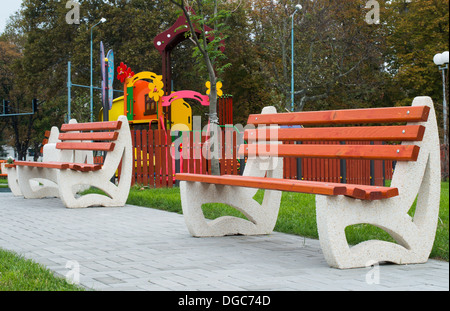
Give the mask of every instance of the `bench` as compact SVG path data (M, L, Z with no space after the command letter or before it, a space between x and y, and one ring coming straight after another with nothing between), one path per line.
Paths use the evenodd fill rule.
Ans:
M124 206L128 196L131 184L132 164L132 152L130 128L126 117L120 116L117 121L85 123L78 123L74 120L61 126L61 133L53 126L49 141L44 147L43 162L15 161L18 183L24 198L60 197L67 208L76 208L92 206ZM93 151L100 151L107 152L103 164L93 164ZM90 188L94 187L103 191L106 195L92 193L80 196L80 191ZM119 167L120 173L118 185L110 181ZM41 183L39 188L33 187L33 181Z
M330 266L338 268L365 267L374 263L386 261L401 264L426 262L433 246L439 210L440 190L440 165L439 140L435 113L432 100L428 97L416 97L410 107L396 107L288 113L276 113L275 107L265 107L260 115L250 115L248 122L256 127L245 131L244 138L249 143L240 145L239 153L248 156L243 176L214 176L190 174L176 174L176 179L180 181L180 191L185 222L191 235L198 237L212 236L269 234L275 226L281 201L281 191L286 191L316 194L316 214L319 237L324 256ZM391 160L397 161L390 187L283 179L282 157ZM385 229L397 243L376 240L363 242L353 246L348 245L344 231L347 226L366 223ZM225 216L211 221L205 219L201 208L202 204L218 202L230 205L242 212L247 219ZM281 141L352 141L356 144L281 144ZM258 189L265 189L262 205L255 201L253 197ZM368 145L367 141L401 142L401 144ZM413 218L407 214L417 196L417 203ZM285 125L302 125L302 128L279 128Z
M4 165L5 172L7 173L8 182L8 186L15 197L16 196L23 196L19 186L18 181L17 171L15 163L7 164L6 162ZM57 127L53 127L50 131L45 131L45 138L43 139L42 146L40 151L43 156L43 161L51 161L55 160L55 153L51 151L44 152L44 148L49 148L44 146L49 143L53 144L57 142L59 133ZM35 180L30 181L30 185L33 189L33 191L43 191L39 189L55 188L54 183L46 180L41 180L39 181ZM52 191L50 190L43 190L46 191ZM57 194L57 188L56 191Z

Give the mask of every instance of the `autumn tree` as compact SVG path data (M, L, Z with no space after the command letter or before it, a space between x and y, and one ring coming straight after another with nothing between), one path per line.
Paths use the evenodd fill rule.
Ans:
M387 68L391 74L398 92L398 105L409 104L415 96L429 96L433 98L438 118L438 124L442 125L442 101L443 97L442 86L442 76L433 60L433 55L449 50L449 0L420 0L408 2L395 0L391 2L385 16L387 22L391 25L389 34L387 38L389 49L386 60L388 64ZM447 70L446 88L448 91L448 72ZM443 136L441 127L441 138Z
M223 45L222 41L224 40L222 30L226 25L221 21L229 15L229 11L219 9L217 0L195 0L191 2L195 9L195 14L187 1L183 0L169 0L174 4L182 11L186 18L190 30L188 33L189 38L194 42L195 46L193 57L201 58L208 74L210 84L209 95L209 115L210 137L209 141L211 154L211 171L213 175L220 175L219 162L219 137L220 129L218 125L219 121L217 115L217 100L218 92L217 90L218 76L227 66L227 64L220 66L219 61L225 57L221 48ZM208 35L204 26L209 25L213 29ZM212 34L213 40L207 40Z
M332 94L345 90L346 97L363 97L370 90L374 89L373 83L382 81L379 77L383 71L384 25L368 25L365 20L365 1L331 1L325 0L311 1L298 1L284 0L280 1L264 0L253 0L254 9L251 16L254 33L255 43L263 51L261 61L267 64L264 68L268 86L277 89L282 98L281 108L290 110L291 80L291 20L296 4L300 2L303 8L294 15L294 84L295 105L294 110L299 111L305 109L306 104L329 98ZM345 97L340 100L346 102Z

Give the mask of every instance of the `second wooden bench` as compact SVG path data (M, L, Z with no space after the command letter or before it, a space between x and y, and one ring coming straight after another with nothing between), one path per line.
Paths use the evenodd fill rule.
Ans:
M58 196L68 208L95 206L123 206L127 199L131 184L132 160L132 150L130 129L126 117L120 116L118 121L83 123L72 122L61 126L61 132L58 136L58 141L52 143L50 142L44 146L44 154L51 154L50 161L44 158L44 162L15 161L17 170L19 187L25 198L40 198L48 196ZM93 151L103 151L107 153L103 164L92 164ZM95 194L79 195L80 189L85 189L93 186L103 191L107 195ZM35 189L30 185L32 180L44 180L52 185ZM121 171L119 183L115 185L111 180L119 166Z
M389 261L397 263L414 263L426 261L433 245L439 206L440 176L439 141L435 114L433 104L429 97L417 97L411 107L396 107L288 113L277 114L273 107L266 107L260 115L250 115L248 123L258 127L244 132L248 144L240 146L239 153L249 157L243 176L214 176L190 174L176 174L176 179L180 180L180 187L183 211L188 229L193 236L208 236L268 234L272 231L276 223L282 191L316 194L316 208L319 236L325 257L331 266L341 268L361 267L380 261ZM398 161L390 187L283 179L282 157L388 160ZM365 242L351 248L346 242L345 229L348 225L366 223L380 227L389 233L397 242L376 241ZM223 203L233 206L244 214L247 219L226 216L210 221L205 219L201 207L205 203ZM339 145L321 144L279 144L280 141L396 141L402 144L369 145L365 144ZM252 198L258 189L265 189L265 195L261 205ZM418 194L418 203L413 219L407 214ZM278 128L279 125L301 125L305 128Z

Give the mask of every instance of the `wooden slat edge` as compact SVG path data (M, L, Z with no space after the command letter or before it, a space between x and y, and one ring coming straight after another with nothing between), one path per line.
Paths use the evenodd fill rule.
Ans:
M60 142L56 144L56 148L58 149L65 150L86 150L105 151L113 151L115 146L115 143L97 142Z
M69 168L69 164L64 162L53 162L51 161L47 162L43 162L23 161L15 161L16 166L28 166L37 167L50 168L65 169Z
M117 140L117 138L119 133L117 132L95 132L91 133L89 132L85 132L83 133L60 133L58 137L61 140Z
M328 124L383 123L408 122L418 122L427 121L430 109L428 106L407 106L405 107L395 107L377 108L355 109L320 111L303 112L268 114L251 114L248 119L248 124L267 124L290 125Z
M234 176L228 175L220 176L193 174L180 173L175 175L175 179L185 181L200 182L223 185L237 186L244 187L285 191L298 192L327 195L344 195L346 191L345 185L341 184L314 182L294 180L258 177L238 176Z
M79 131L100 130L117 130L121 128L122 121L107 121L105 122L99 122L85 123L63 124L61 127L61 131Z
M423 138L425 127L421 125L405 125L403 126L384 126L362 127L335 127L313 128L290 128L268 129L252 129L244 131L244 140L251 142L256 141L267 141L271 140L286 141L421 141Z
M419 153L420 147L413 145L334 145L330 144L326 145L313 144L280 144L276 145L264 144L244 144L239 147L239 154L251 157L261 156L288 157L319 158L354 159L383 160L412 161L416 161Z

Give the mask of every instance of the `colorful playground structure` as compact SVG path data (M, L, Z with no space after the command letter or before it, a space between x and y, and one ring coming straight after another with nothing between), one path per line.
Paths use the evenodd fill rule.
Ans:
M131 129L167 129L186 131L192 131L192 110L190 104L184 99L192 99L204 106L209 106L209 96L190 90L173 91L170 89L171 83L171 52L178 44L187 39L185 35L189 28L186 17L182 14L170 28L154 37L154 46L160 52L162 59L162 76L150 71L146 71L135 74L130 68L122 62L117 68L117 79L123 83L124 95L113 99L108 111L108 120L114 121L121 115L126 115ZM220 125L233 124L232 101L232 96L222 96L222 83L218 82L216 86L218 93L218 116ZM214 40L213 32L208 32L207 41ZM98 115L99 120L103 120L103 107ZM209 80L205 85L209 94L210 87ZM200 29L195 31L200 34ZM220 47L223 51L224 45ZM207 32L210 27L206 27Z
M129 122L133 129L167 129L187 131L192 131L192 107L183 99L193 99L198 101L202 106L209 106L209 97L194 91L185 90L171 93L170 95L164 95L162 77L152 72L146 71L134 75L129 71L129 76L122 80L124 84L124 95L114 99L111 109L109 111L109 120L116 120L121 115L126 115ZM127 70L127 66L122 63L118 68L119 76L123 75L124 69ZM163 109L165 107L171 107L170 119L166 118ZM103 121L103 107L99 113L99 119Z

